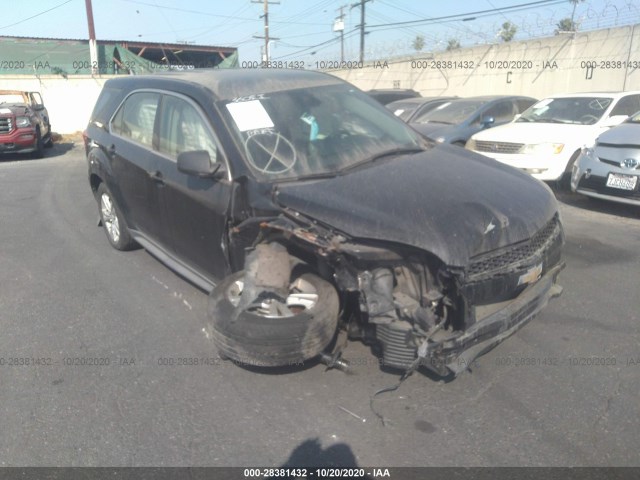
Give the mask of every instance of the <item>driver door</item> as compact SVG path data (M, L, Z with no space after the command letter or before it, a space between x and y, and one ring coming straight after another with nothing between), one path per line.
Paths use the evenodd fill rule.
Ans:
M203 150L208 152L212 162L224 160L208 121L199 106L187 97L165 94L162 98L161 111L159 120L158 167L163 179L162 195L164 208L163 214L175 256L190 267L212 279L224 277L228 272L226 250L226 232L227 216L232 190L231 182L225 177L221 179L202 178L180 172L177 168L177 158L180 153L188 151ZM227 164L223 168L228 169Z

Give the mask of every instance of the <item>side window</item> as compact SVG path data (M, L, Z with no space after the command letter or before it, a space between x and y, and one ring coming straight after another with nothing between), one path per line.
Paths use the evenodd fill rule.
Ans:
M141 92L133 94L127 98L114 117L111 122L111 130L112 132L147 146L152 147L154 126L156 113L160 97L160 93L150 92Z
M640 95L629 95L620 99L614 107L611 112L609 116L622 115L630 116L639 111L640 111Z
M160 120L159 151L175 159L180 153L188 151L203 150L208 152L212 161L216 160L216 144L203 118L193 105L181 98L165 95L163 98L162 111Z
M519 99L516 101L517 109L517 113L522 113L526 110L532 105L536 103L536 100L523 99Z
M511 101L501 101L488 109L487 109L483 115L483 120L489 117L493 117L495 120L495 124L508 122L512 119L514 115L513 106Z

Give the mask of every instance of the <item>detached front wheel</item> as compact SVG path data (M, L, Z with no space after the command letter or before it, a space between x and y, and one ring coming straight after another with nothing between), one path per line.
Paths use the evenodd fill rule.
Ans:
M214 343L222 356L247 366L272 367L300 364L304 361L318 356L330 343L337 328L339 309L339 301L337 292L331 284L311 272L292 276L287 298L282 301L266 296L257 300L241 311L237 311L244 286L244 272L239 272L228 277L211 292L209 300L208 317L208 326Z

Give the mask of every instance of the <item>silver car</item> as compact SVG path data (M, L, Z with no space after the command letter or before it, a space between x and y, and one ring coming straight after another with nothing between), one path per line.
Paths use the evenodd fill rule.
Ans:
M620 125L605 132L598 137L594 146L590 147L584 147L572 170L571 187L574 192L611 201L636 205L640 205L640 111Z

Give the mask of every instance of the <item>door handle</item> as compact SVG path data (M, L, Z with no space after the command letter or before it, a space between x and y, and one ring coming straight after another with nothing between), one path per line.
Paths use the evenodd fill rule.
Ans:
M110 155L114 155L116 153L116 149L115 144L112 144L108 147L107 152Z
M151 179L156 182L160 184L164 184L164 181L162 173L160 171L156 170L148 173Z

